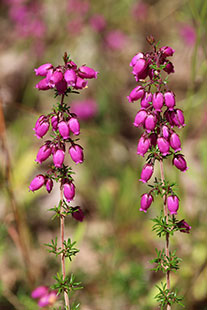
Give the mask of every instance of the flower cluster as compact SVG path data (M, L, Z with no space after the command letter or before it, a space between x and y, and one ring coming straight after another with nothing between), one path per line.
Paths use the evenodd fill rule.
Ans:
M55 107L52 112L47 115L41 115L37 120L34 128L35 136L39 139L43 138L48 132L51 127L53 140L46 140L39 150L36 157L36 162L41 164L51 156L52 156L53 164L46 174L47 175L38 174L32 181L29 187L30 191L36 191L45 185L47 191L50 193L53 187L53 180L61 181L62 186L65 199L69 202L75 197L75 187L71 173L66 171L66 166L64 165L64 161L66 153L66 144L70 144L67 151L74 163L82 163L84 159L83 148L78 144L76 142L74 138L80 134L80 125L76 114L71 112L68 106L62 102ZM78 68L74 62L66 57L65 60L65 65L55 67L49 63L41 65L39 68L35 69L36 75L45 77L35 86L40 90L47 90L53 88L57 95L61 95L63 99L68 93L74 92L78 89L86 87L87 83L86 79L96 78L98 72L86 66L82 66Z
M184 157L181 153L181 142L179 136L175 131L175 128L181 128L185 125L183 113L181 109L176 108L176 102L174 93L167 87L167 78L163 79L161 73L164 71L167 75L174 72L174 67L172 63L168 58L174 54L174 50L170 47L164 46L158 49L154 45L154 51L147 53L137 53L132 59L130 65L133 69L132 72L136 81L141 84L134 88L128 97L128 101L132 102L140 100L140 105L141 109L137 112L133 125L136 127L143 127L144 131L138 142L137 150L137 154L143 156L148 152L147 162L144 166L141 173L140 181L144 183L148 182L153 175L155 160L159 161L171 155L173 155L172 164L181 171L187 171L187 164ZM179 206L179 198L174 194L171 188L168 193L167 202L168 209L171 214L176 214ZM141 206L140 210L146 212L153 200L152 191L148 193L143 194L141 198Z
M44 286L40 286L38 287L32 291L31 296L34 299L38 299L38 303L39 307L45 307L54 305L58 297L57 292L53 290L51 292L48 287Z
M90 79L97 78L97 74L98 72L91 68L84 65L78 68L76 64L70 59L64 66L60 66L54 67L52 64L48 63L41 65L39 68L35 69L36 75L45 77L36 84L36 88L40 90L56 89L58 94L63 94L67 91L70 92L73 90L77 90L85 88L89 82L85 79Z
M91 68L84 65L78 68L76 64L65 54L63 58L65 64L55 67L49 63L43 64L35 70L36 75L44 78L35 87L40 90L46 90L53 89L55 92L55 97L60 96L61 100L54 106L49 114L40 116L37 120L33 129L37 138L41 139L50 131L50 139L46 140L39 149L35 161L39 164L43 164L51 155L52 159L52 163L46 173L36 175L29 185L29 189L34 192L44 186L49 194L52 190L54 181L59 183L60 189L60 200L57 206L49 210L55 212L53 219L56 217L60 218L60 225L61 247L58 247L57 238L50 243L46 244L49 248L49 252L61 257L61 266L62 274L58 273L55 279L57 283L51 287L57 291L49 291L47 287L43 286L39 287L32 292L32 297L39 299L38 303L40 307L45 307L53 305L60 293L64 294L65 309L70 309L69 293L73 290L81 289L80 282L75 282L75 278L72 273L70 278L66 273L65 266L65 260L67 257L71 261L73 257L80 251L74 247L76 242L72 242L70 238L66 241L64 234L65 217L70 214L76 220L82 222L84 217L84 213L79 206L70 206L70 203L75 197L76 188L74 184L72 168L64 164L66 153L69 153L71 160L76 164L82 163L84 160L83 148L77 142L80 131L80 126L77 115L71 111L67 103L64 102L65 97L70 93L76 93L87 86L87 79L97 78L98 72Z

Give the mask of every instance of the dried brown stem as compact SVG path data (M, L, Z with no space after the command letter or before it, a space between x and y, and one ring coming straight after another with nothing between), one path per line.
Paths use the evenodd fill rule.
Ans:
M167 200L167 195L164 195L163 199L164 203L164 215L166 218L166 222L168 225L168 217ZM165 253L168 259L169 257L169 233L166 233L165 249ZM164 173L163 162L164 161L160 160L160 165L161 179L163 186L164 184ZM166 277L167 289L170 290L170 270L168 270L166 274ZM169 303L167 306L167 310L171 310L171 306Z

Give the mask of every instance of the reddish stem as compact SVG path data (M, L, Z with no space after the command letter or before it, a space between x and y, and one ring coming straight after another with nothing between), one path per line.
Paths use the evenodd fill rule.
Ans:
M165 194L163 198L164 204L164 215L166 218L166 222L168 225L168 217L167 200L167 195ZM165 253L168 258L169 258L169 233L166 233L165 249ZM164 173L163 162L164 161L160 160L160 165L161 179L163 186L164 184ZM170 270L168 270L166 274L166 277L167 289L170 290ZM168 302L167 306L167 310L171 310L171 306Z

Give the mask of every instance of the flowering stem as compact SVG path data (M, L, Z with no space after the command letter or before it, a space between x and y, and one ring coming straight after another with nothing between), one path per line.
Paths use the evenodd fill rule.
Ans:
M63 191L62 182L60 185L60 195L61 205L60 228L61 247L62 252L61 255L61 265L62 269L63 281L65 278L65 257L64 252L63 250L65 249L64 242L65 239L64 234L64 219L63 210L64 212L63 203ZM65 304L67 310L70 310L69 298L67 292L64 292L64 296Z
M168 225L168 212L166 200L167 200L167 195L165 194L163 198L164 204L164 215L166 218L166 222ZM169 258L169 233L166 233L165 251L167 258ZM163 160L160 160L160 165L161 179L163 186L164 184L164 175ZM167 270L166 275L166 277L167 289L170 290L170 270ZM167 306L167 310L171 310L171 306L169 303Z

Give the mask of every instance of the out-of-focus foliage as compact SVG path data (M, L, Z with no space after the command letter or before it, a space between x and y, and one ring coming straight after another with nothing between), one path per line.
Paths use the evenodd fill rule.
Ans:
M184 110L187 125L182 131L182 144L189 168L185 174L175 171L170 162L165 168L166 178L179 184L178 192L181 198L180 219L185 218L192 227L190 235L177 232L171 246L183 260L180 271L172 277L172 282L184 296L184 302L188 310L207 310L207 263L206 234L207 210L206 206L207 166L207 94L206 90L207 76L207 1L175 1L155 0L137 1L127 0L113 1L77 0L51 1L1 0L0 5L0 23L1 31L0 54L0 124L1 140L0 199L1 203L0 212L1 221L0 232L0 309L7 310L37 309L37 305L30 297L31 290L38 285L53 285L53 275L57 273L59 266L55 258L48 254L44 245L58 234L58 221L51 221L52 213L47 210L55 205L58 199L58 186L49 196L43 189L34 194L28 191L28 186L32 178L48 164L38 166L34 161L41 142L34 137L32 129L38 116L42 113L46 113L54 102L52 91L40 94L34 87L39 80L32 70L47 61L57 65L66 50L79 65L85 63L99 71L98 79L92 82L89 89L85 89L81 95L81 100L95 100L97 106L92 114L81 121L82 140L85 150L85 163L79 167L75 177L78 195L75 202L83 207L86 216L84 222L77 225L72 218L66 225L67 236L78 241L77 245L80 251L73 263L67 265L68 274L73 270L85 288L78 293L83 310L121 309L140 310L157 309L154 297L158 292L154 286L162 281L161 274L150 271L152 266L149 262L155 253L155 248L161 249L163 241L150 231L153 224L150 220L162 205L162 201L157 201L146 215L138 212L140 196L147 189L138 180L144 161L136 156L136 145L141 132L132 125L135 114L138 108L136 103L129 104L126 97L136 85L131 75L130 60L138 52L150 49L144 37L151 34L164 45L171 45L175 50L175 73L170 78L169 86L176 94L177 106ZM75 102L75 94L67 100Z

